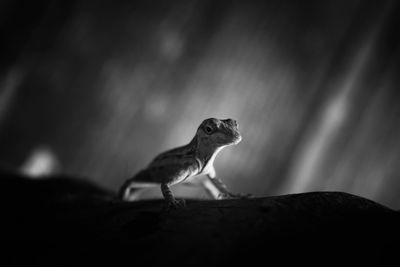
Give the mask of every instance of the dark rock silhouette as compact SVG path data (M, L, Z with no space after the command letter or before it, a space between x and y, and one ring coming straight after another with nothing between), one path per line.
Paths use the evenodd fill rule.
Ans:
M382 266L389 263L397 255L399 240L399 213L367 199L340 192L316 192L248 199L238 199L218 201L187 200L187 207L166 212L162 199L129 203L117 200L114 194L81 179L65 177L53 177L42 180L31 180L16 174L2 171L0 176L1 200L1 224L0 239L4 245L2 251L6 259L18 264L60 265L73 266L88 264L128 264L128 266L177 264L186 266L247 265L267 266L273 264L301 263L318 266L350 264L373 266Z

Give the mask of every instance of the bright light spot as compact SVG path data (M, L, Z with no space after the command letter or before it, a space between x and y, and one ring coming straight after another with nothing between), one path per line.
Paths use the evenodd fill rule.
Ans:
M26 175L33 178L37 178L50 175L54 173L57 170L58 164L57 160L54 154L50 149L41 147L34 150L28 158L21 168L21 172Z

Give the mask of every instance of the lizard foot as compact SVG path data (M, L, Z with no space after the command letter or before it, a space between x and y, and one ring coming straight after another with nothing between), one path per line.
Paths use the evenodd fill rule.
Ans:
M168 200L166 208L167 210L176 209L182 208L186 206L186 203L184 199L174 199L169 201Z

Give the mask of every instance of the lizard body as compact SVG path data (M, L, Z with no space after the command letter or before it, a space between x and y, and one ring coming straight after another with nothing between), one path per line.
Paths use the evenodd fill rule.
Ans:
M160 185L163 195L169 206L176 207L184 203L175 199L169 187L172 185L186 181L188 178L200 175L207 175L208 179L204 185L207 189L207 183L211 182L219 192L219 196L226 197L240 197L241 195L230 193L221 180L216 177L216 173L213 164L216 156L224 147L238 144L242 138L238 130L238 126L236 121L231 119L222 120L211 118L203 121L198 128L196 134L189 144L169 150L157 156L146 168L124 183L120 190L119 194L121 199L127 201L134 200L136 189L152 186Z

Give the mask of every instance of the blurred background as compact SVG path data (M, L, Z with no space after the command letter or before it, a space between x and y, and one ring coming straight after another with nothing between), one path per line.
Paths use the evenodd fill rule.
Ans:
M370 198L395 209L400 209L400 98L399 53L400 15L398 1L246 1L179 0L175 1L54 1L2 0L0 4L0 159L2 168L14 168L36 179L38 175L60 173L78 176L115 191L125 180L144 167L160 152L189 142L203 119L211 117L237 119L244 139L239 145L222 150L216 161L217 175L234 191L262 196L322 190L343 191ZM207 197L202 190L177 186L173 189L179 196ZM147 194L160 195L158 189Z

